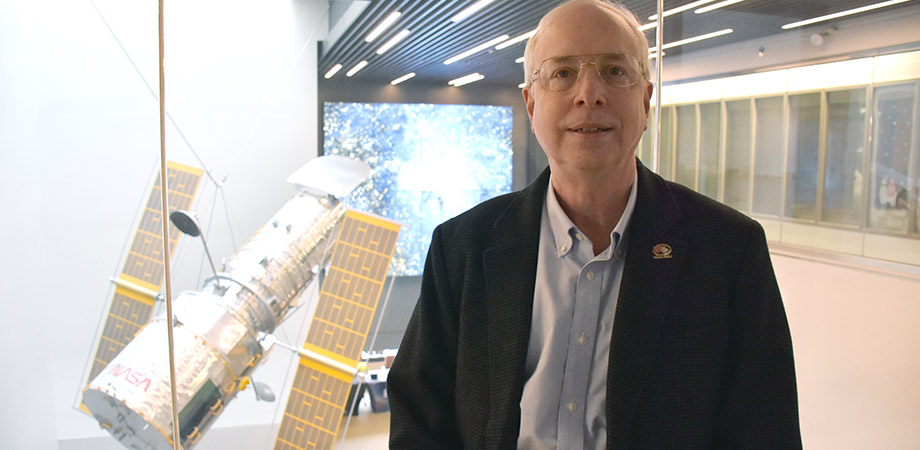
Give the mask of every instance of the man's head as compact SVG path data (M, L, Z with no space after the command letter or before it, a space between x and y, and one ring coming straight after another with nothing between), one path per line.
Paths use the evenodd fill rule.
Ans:
M650 80L648 53L648 41L643 32L639 30L640 22L633 12L621 4L603 0L572 0L558 6L544 15L540 22L536 33L527 42L524 55L524 72L525 84L529 86L532 80L533 72L540 61L534 61L534 49L541 37L541 29L556 16L562 13L574 3L592 3L607 10L607 12L620 16L632 29L636 42L641 45L636 54L638 61L643 64L644 72L643 74L646 80Z
M527 81L523 94L534 132L548 157L553 171L574 169L573 174L588 171L613 171L634 169L635 148L646 127L652 86L648 79L648 44L635 16L623 6L600 0L572 0L552 10L541 20L537 33L529 40L525 52L525 70Z

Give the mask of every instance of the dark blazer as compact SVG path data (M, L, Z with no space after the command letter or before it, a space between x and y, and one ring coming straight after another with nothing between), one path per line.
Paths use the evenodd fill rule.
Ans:
M606 390L607 449L801 448L791 336L762 228L752 219L677 184L666 181L638 163L637 203L625 235L627 251L611 341ZM387 381L391 411L390 448L515 448L519 431L524 371L531 322L541 216L549 175L548 169L525 190L492 199L440 225L433 233L418 301Z

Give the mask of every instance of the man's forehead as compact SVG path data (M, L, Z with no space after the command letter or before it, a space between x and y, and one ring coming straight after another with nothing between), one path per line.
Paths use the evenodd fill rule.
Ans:
M534 49L540 58L561 56L609 53L627 53L638 57L644 49L630 30L631 25L625 18L606 8L591 4L574 4L568 8L559 11L540 25L542 34Z

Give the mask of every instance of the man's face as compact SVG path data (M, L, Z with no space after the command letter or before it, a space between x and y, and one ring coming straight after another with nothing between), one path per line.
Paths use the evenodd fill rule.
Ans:
M547 90L536 80L522 92L535 135L546 153L553 171L575 171L579 173L602 171L612 175L622 170L634 169L635 148L646 127L652 86L641 74L636 83L628 87L612 87L599 77L593 63L581 66L581 75L572 87L561 91ZM647 51L627 29L628 23L608 11L589 4L575 4L545 25L534 49L534 70L546 59L563 56L620 53L635 56L639 62L645 62ZM583 63L595 62L594 55L582 58Z

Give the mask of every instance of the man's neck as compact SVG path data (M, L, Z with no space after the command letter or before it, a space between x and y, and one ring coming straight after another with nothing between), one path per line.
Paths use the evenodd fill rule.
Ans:
M610 236L623 214L627 205L631 187L636 177L635 166L631 170L621 174L614 173L604 176L572 176L568 174L553 172L553 188L561 207L576 226L593 243L595 256L610 246Z

